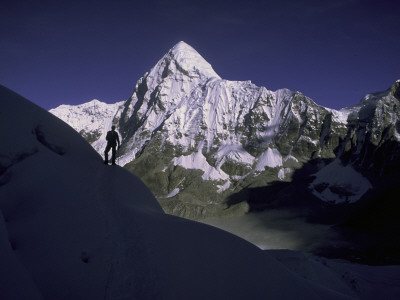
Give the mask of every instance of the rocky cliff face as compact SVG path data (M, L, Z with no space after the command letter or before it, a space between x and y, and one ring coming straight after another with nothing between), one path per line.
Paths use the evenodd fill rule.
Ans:
M308 188L314 197L327 202L337 203L356 202L374 187L366 174L389 174L394 161L398 161L400 136L399 113L399 81L385 92L368 95L358 105L340 110L333 110L318 105L302 94L285 89L274 91L254 85L250 81L240 82L221 79L207 62L190 45L180 42L167 53L155 66L138 81L132 96L122 104L106 107L116 112L98 118L107 121L93 129L78 125L73 127L90 141L101 154L103 148L104 134L112 124L116 124L122 138L122 146L120 152L120 163L140 177L152 191L167 212L190 218L199 218L215 215L241 214L249 210L249 200L244 190L271 185L275 182L291 182L295 173L311 163L314 167L306 174L310 177ZM58 109L51 111L72 125L79 121L75 118L69 118L57 113ZM345 171L348 180L338 174Z
M398 143L400 139L400 117L399 103L400 97L400 83L398 80L392 87L383 92L365 95L360 104L354 107L357 111L350 115L348 122L348 130L339 153L345 156L351 161L364 168L373 170L382 175L394 170L389 164L396 163L399 158Z

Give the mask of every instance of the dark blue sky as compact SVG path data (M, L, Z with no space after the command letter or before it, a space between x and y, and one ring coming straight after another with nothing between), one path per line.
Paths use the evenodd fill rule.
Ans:
M95 98L110 103L129 98L138 79L153 67L162 56L179 41L183 40L196 49L213 67L222 78L230 80L250 80L254 83L272 90L283 88L299 91L310 97L318 104L333 108L340 108L358 103L365 94L386 89L400 78L400 1L338 0L287 1L283 0L261 1L220 1L216 0L188 1L180 0L170 1L154 0L132 1L105 0L89 1L37 1L3 0L0 9L0 83L12 89L46 109L52 108L62 104L79 104Z

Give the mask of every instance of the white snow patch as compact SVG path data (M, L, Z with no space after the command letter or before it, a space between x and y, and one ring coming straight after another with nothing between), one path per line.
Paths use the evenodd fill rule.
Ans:
M317 176L316 177L309 187L313 190L313 194L322 200L328 202L340 203L347 202L352 203L358 201L372 186L368 179L354 169L351 165L343 166L339 160L335 160L313 175Z
M179 193L180 189L179 188L175 188L175 189L171 191L168 195L165 196L165 198L170 198L175 196Z
M308 136L306 136L302 135L301 137L300 135L299 141L302 140L303 140L309 143L316 145L318 145L319 141L317 140L313 140Z
M296 162L299 162L297 158L289 154L290 155L288 155L282 160L285 162L289 161L287 160L292 160Z
M195 73L203 73L207 77L211 78L213 77L220 78L213 69L211 65L193 48L185 42L181 41L172 48L169 53L173 55L180 67L188 71Z
M184 178L182 178L178 184L177 184L175 189L173 189L170 193L163 197L159 197L162 198L170 198L176 196L180 191L179 187L181 184L186 178L185 176Z
M251 155L239 144L224 144L226 145L221 145L221 146L218 151L214 156L217 160L220 160L226 158L233 161L244 164L252 165L255 159L252 155Z
M282 157L280 153L277 149L273 149L269 148L259 157L255 170L256 171L264 171L265 167L275 168L276 167L282 166Z
M228 180L224 183L226 184L216 186L220 189L217 190L218 193L221 193L229 188L231 184L230 180Z
M254 171L251 171L246 174L241 176L238 175L235 175L231 176L231 179L236 180L236 181L243 180L248 176L254 174Z
M205 157L200 150L199 151L186 156L181 156L173 159L174 165L178 165L183 167L187 169L198 169L204 171L204 173L202 176L203 180L225 180L230 179L228 175L220 169L215 168L209 165Z
M396 129L394 132L394 136L398 142L399 140L400 142L400 135L397 131Z
M332 113L333 119L335 121L339 123L346 124L347 124L347 121L349 114L353 111L345 109L338 110L326 108L326 109Z
M278 173L278 178L282 180L286 177L286 175L290 173L291 171L292 173L292 169L290 168L281 168Z

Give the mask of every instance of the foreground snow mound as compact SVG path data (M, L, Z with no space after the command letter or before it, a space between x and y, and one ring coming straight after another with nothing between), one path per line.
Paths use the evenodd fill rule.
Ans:
M103 165L100 157L75 131L53 116L4 87L0 87L0 124L1 128L0 163L0 294L2 299L249 299L343 299L348 298L340 293L305 280L291 272L275 259L243 240L215 228L164 214L156 200L140 180L122 168Z
M371 266L356 264L342 260L331 260L296 251L284 250L268 250L267 253L281 262L290 270L302 277L308 280L332 289L340 290L349 294L355 293L358 299L368 300L385 299L398 299L400 294L400 270L399 266Z

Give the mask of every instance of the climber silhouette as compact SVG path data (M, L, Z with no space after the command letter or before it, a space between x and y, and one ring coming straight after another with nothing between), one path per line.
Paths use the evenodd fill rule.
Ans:
M107 144L104 154L105 156L104 164L108 164L108 154L110 150L111 148L112 150L112 165L115 165L117 146L119 149L120 143L119 136L117 132L115 130L115 126L112 126L112 130L108 131L106 136Z

